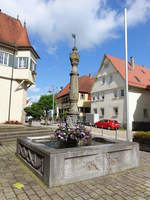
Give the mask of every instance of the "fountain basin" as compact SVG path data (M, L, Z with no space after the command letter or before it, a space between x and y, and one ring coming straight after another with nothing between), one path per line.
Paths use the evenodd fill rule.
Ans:
M55 186L71 183L105 175L121 171L132 168L137 167L139 163L139 144L132 142L118 141L105 139L100 137L95 139L93 137L93 143L89 146L84 146L69 148L61 149L57 148L53 143L51 146L51 140L50 136L46 137L40 136L42 137L37 137L17 138L17 156L26 163L27 166L46 184L50 187Z

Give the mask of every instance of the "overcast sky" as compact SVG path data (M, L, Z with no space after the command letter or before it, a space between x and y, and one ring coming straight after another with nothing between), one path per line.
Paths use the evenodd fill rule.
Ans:
M69 80L69 73L71 69L69 61L69 56L73 43L71 35L74 32L77 36L77 46L79 50L81 59L80 58L79 71L80 75L91 73L94 74L97 72L104 54L107 53L119 57L124 58L124 34L123 30L124 26L124 22L123 13L124 7L127 7L128 25L128 38L129 56L135 56L135 61L145 65L150 66L149 52L150 46L150 42L149 38L150 32L150 0L72 0L0 0L0 7L2 11L14 17L18 15L22 23L26 21L29 34L32 45L37 51L41 59L39 61L37 67L37 77L36 85L30 89L29 96L35 98L45 93L53 86L57 87L64 86Z

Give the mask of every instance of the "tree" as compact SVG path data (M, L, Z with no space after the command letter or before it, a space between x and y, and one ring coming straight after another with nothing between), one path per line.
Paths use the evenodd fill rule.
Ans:
M41 117L45 117L44 118L46 121L46 123L48 119L48 115L49 111L53 108L53 95L42 95L37 103L33 103L30 107L27 107L24 109L27 114L27 115L31 115L34 119L41 119ZM54 98L54 106L56 106L56 103ZM54 108L55 110L55 107Z
M39 102L40 107L46 114L47 116L48 114L48 110L49 112L52 108L53 110L53 96L51 95L42 95L40 98L38 104ZM54 102L54 107L56 103L55 104L55 99Z
M33 103L31 106L27 107L24 109L28 116L32 116L34 118L32 119L40 120L41 116L45 115L44 114L43 111L40 106L39 103Z
M44 113L45 122L47 125L48 117L48 113L52 108L53 110L53 95L42 95L40 98L38 104L39 102L40 107ZM56 106L55 98L54 100L54 110L55 108L55 104Z

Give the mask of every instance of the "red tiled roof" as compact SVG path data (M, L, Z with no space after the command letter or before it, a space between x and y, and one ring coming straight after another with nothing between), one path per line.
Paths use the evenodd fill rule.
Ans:
M134 69L131 68L131 65L129 61L128 64L128 81L130 86L132 86L142 88L150 89L150 68L147 68L141 65L135 64L134 65ZM109 55L105 55L105 56L112 64L115 68L120 74L125 81L125 61L120 59L121 58L114 57ZM137 80L138 78L139 80L139 81Z
M23 27L19 19L16 19L12 17L1 12L0 13L0 40L1 42L5 42L10 44L15 45L19 47L20 46L31 46L28 36L26 28L26 26Z
M95 77L92 77L84 75L84 76L79 77L78 81L79 87L79 92L82 93L90 93L92 86L95 80ZM67 84L57 95L56 97L57 99L68 94L69 94L69 90L70 84Z

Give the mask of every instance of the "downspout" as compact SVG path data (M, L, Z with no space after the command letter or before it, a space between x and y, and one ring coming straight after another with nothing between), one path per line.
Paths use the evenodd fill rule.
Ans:
M15 61L15 52L14 50L13 63L11 75L10 88L9 100L9 104L8 115L8 121L10 121L11 108L12 98L12 92L13 78L14 71Z

